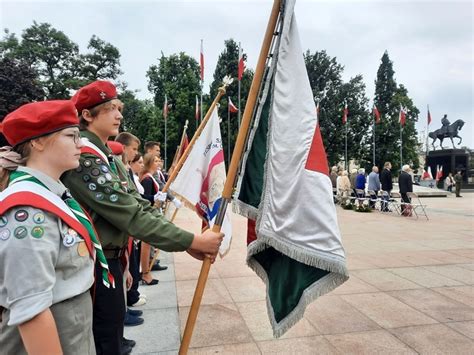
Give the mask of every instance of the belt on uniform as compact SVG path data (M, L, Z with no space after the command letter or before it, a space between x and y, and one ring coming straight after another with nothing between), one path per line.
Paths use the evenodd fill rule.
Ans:
M111 249L103 249L104 254L107 259L116 259L121 257L125 252L126 248L115 248Z

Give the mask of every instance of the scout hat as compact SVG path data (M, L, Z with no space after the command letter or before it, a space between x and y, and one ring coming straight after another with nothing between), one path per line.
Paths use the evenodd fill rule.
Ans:
M53 133L69 127L78 126L79 122L76 109L71 100L52 100L26 104L20 107L6 116L2 123L2 132L9 143L14 147L29 140Z
M90 109L96 106L112 100L117 98L117 91L115 85L110 82L106 81L95 81L79 89L71 99L75 105L80 115L84 109Z

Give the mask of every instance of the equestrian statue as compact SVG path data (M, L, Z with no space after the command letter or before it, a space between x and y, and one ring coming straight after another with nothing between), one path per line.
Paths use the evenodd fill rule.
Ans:
M456 120L454 123L450 124L446 114L445 114L443 118L441 119L442 127L432 132L429 132L428 136L433 140L432 145L434 150L436 149L434 144L436 140L439 140L440 142L441 149L445 149L443 148L442 143L445 138L450 138L454 149L455 149L453 138L459 138L458 146L462 142L462 138L457 134L462 128L465 122L460 119Z

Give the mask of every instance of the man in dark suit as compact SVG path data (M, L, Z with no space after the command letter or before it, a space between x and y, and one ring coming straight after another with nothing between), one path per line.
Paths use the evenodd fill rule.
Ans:
M380 179L381 187L382 191L386 191L389 195L383 199L386 201L382 201L382 205L381 208L383 212L387 212L389 211L388 206L388 202L387 202L390 196L391 191L393 188L391 169L391 163L389 162L385 162L383 171L382 171L380 175Z
M406 205L411 203L411 199L407 195L408 192L413 192L413 184L411 175L409 173L410 169L410 165L404 165L398 180L399 188L400 193L403 204L401 206L402 216L411 216L411 207Z

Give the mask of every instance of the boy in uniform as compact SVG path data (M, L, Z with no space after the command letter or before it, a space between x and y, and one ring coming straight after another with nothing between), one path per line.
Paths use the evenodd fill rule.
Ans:
M125 305L123 289L123 270L120 260L126 249L128 239L130 235L165 251L186 251L196 258L201 259L207 256L214 260L223 237L222 233L215 233L209 231L196 235L181 229L170 223L147 201L141 198L129 178L126 170L121 161L113 156L106 143L109 137L118 135L122 116L122 103L118 100L115 85L106 81L96 81L80 89L72 98L80 116L81 134L84 145L81 152L80 167L63 175L63 181L82 206L88 210L93 220L112 274L115 279L115 288L107 288L96 282L93 318L93 329L97 354L121 354ZM96 267L96 278L101 272L100 268Z

